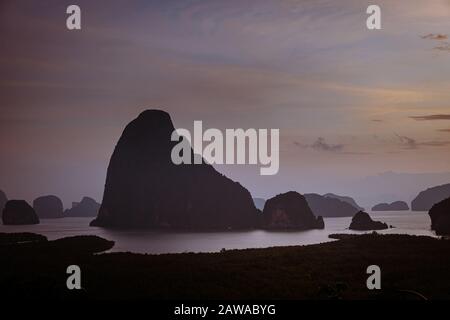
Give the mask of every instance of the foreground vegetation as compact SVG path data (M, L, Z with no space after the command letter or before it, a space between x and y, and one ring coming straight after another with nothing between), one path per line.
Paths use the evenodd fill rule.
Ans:
M356 236L333 236L342 240L316 245L226 251L218 253L192 253L157 255L148 255L128 253L99 253L111 248L113 243L97 237L77 237L51 241L32 234L8 235L2 234L0 244L0 287L3 295L9 298L21 297L40 298L56 297L65 299L84 298L215 299L417 299L421 295L430 299L450 299L450 241L425 237L401 235L382 235L372 234ZM66 290L66 267L73 264L79 265L82 271L82 290ZM380 266L382 273L382 290L367 290L366 285L366 267L373 264Z

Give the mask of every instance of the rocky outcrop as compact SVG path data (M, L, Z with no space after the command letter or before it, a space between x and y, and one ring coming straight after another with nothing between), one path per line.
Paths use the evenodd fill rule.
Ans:
M67 209L64 213L65 218L66 217L95 217L98 213L100 206L100 204L98 203L93 199L89 197L83 197L82 201L73 203L73 207L71 209Z
M435 231L439 235L450 235L450 198L448 198L436 204L430 209L429 213L431 220L431 229Z
M266 200L262 198L253 198L253 202L254 202L256 208L262 211L264 207Z
M262 215L263 225L261 227L271 229L300 229L304 230L309 229L324 229L324 222L322 217L315 217L304 196L294 191L291 191L286 193L278 195L266 201Z
M402 201L396 201L389 204L387 203L381 203L376 205L372 207L372 211L404 211L409 210L408 204L406 202Z
M49 196L44 196L36 198L33 202L33 207L36 213L41 219L44 218L46 219L61 218L63 217L63 210L64 212L62 200L56 196L52 195L47 195Z
M180 142L170 140L174 129L171 118L168 113L158 110L147 110L142 113L126 127L115 148L109 164L102 204L97 217L90 225L117 228L192 228L196 229L215 228L223 229L234 228L250 228L256 226L257 212L250 193L242 186L219 173L210 164L173 164L171 157L172 148Z
M355 208L361 211L365 210L364 209L363 207L359 206L353 198L348 196L344 196L338 195L332 193L328 193L323 195L325 197L337 199L341 201L345 202L349 204Z
M22 200L9 200L6 204L3 210L2 216L3 224L8 225L24 225L39 224L39 218L34 210L26 201Z
M449 197L450 197L450 184L446 184L426 189L425 191L420 192L412 202L411 205L411 210L416 211L426 211L430 210L433 205Z
M368 213L362 211L358 211L352 219L349 229L354 230L366 231L367 230L379 230L388 229L388 225L385 223L377 221L372 220Z
M2 212L4 207L8 200L6 195L1 189L0 192L0 212Z
M313 212L316 216L331 217L350 217L354 215L359 210L346 202L334 198L322 196L318 194L311 193L309 194L304 194L304 196L307 201L309 206Z

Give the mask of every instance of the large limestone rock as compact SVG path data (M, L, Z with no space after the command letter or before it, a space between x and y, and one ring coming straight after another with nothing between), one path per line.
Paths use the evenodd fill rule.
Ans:
M75 202L72 204L72 208L70 209L65 210L64 215L66 217L95 217L98 213L100 206L100 204L98 203L93 199L89 197L83 197L81 201L82 202Z
M377 221L372 220L368 213L362 211L358 211L352 219L349 229L354 230L366 231L367 230L379 230L388 229L388 225L385 223Z
M304 196L294 191L291 191L286 193L278 195L266 201L262 215L263 215L263 228L276 229L287 229L291 228L296 229L324 229L324 222L321 216L316 218L310 208Z
M37 224L39 223L39 219L34 210L26 201L22 200L9 200L6 204L3 210L2 216L3 224L8 225L20 225Z
M316 216L331 217L350 217L359 211L359 210L348 203L335 198L324 196L317 194L311 193L309 194L304 194L304 196L307 201L309 206L313 212Z
M36 198L33 202L33 207L37 215L41 218L49 219L58 218L62 218L64 209L63 208L63 204L60 198L56 196L52 195L47 195L49 196L44 196Z
M256 226L257 212L250 194L245 188L216 171L210 164L187 164L175 165L171 158L172 148L179 142L170 140L174 127L168 113L158 110L147 110L142 113L126 127L116 146L108 168L103 200L98 216L91 224L95 226L125 228L250 228Z
M426 189L419 193L416 198L412 201L411 206L411 210L416 211L426 211L430 210L433 205L449 197L450 197L450 184L446 184Z
M430 209L429 213L431 220L431 229L435 231L439 235L450 235L450 198L448 198L436 204Z

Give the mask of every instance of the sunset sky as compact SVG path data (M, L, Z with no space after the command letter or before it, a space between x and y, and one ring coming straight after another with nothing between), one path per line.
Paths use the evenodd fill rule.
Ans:
M277 193L293 190L304 192L340 192L342 185L388 171L407 173L442 173L450 170L450 0L364 1L308 0L100 1L49 1L1 0L0 5L0 187L11 198L24 198L30 201L43 194L56 194L64 200L66 206L86 195L101 200L109 157L125 125L145 109L156 108L168 111L176 127L191 128L194 120L202 120L205 127L224 128L280 128L280 170L277 176L260 177L258 166L217 166L218 170L239 181L257 197L270 197ZM66 30L66 6L77 3L82 9L82 31ZM382 30L366 30L366 9L369 4L378 4L382 10Z

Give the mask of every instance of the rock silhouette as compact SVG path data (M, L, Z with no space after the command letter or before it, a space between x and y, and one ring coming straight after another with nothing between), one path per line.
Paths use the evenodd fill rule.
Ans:
M74 201L72 209L68 209L64 212L64 216L69 217L95 217L97 214L99 210L100 206L100 204L98 203L93 199L89 197L83 197L83 199L79 202L75 202Z
M402 211L409 210L408 204L406 202L402 201L396 201L389 204L387 203L381 203L376 205L372 207L372 211Z
M436 204L430 209L429 213L431 220L431 229L435 231L439 235L450 235L450 198L448 198Z
M22 200L9 200L6 204L3 210L2 216L3 224L8 225L22 225L35 224L39 224L39 219L34 210L26 201Z
M168 113L158 110L148 110L143 112L126 127L116 146L109 164L102 204L97 217L90 225L117 228L248 228L256 226L257 212L249 192L239 184L219 173L209 164L185 164L175 165L171 158L172 148L180 142L170 140L174 127Z
M324 229L324 222L322 217L315 217L304 196L294 191L292 191L278 195L266 201L262 215L263 228L274 229Z
M359 210L346 202L342 201L338 199L319 195L320 194L309 193L311 194L304 194L304 196L307 201L309 206L313 212L316 216L331 217L349 217L354 215Z
M266 200L262 198L253 198L253 201L257 209L262 210L263 210Z
M33 207L37 215L41 218L51 219L56 218L62 218L64 209L63 208L63 204L60 198L56 196L52 195L47 195L49 196L44 196L36 198L33 202Z
M339 200L347 203L359 210L363 212L364 208L358 205L354 199L352 197L346 196L337 195L332 193L328 193L323 195L325 197L338 199Z
M1 189L0 192L0 212L2 212L4 207L8 200L6 195Z
M426 189L425 191L420 192L412 202L411 205L411 210L416 211L426 211L430 210L433 205L449 197L450 197L450 184L446 184Z
M356 230L364 231L367 230L379 230L388 229L388 225L385 223L377 221L372 220L368 213L362 211L358 211L352 219L349 229Z

